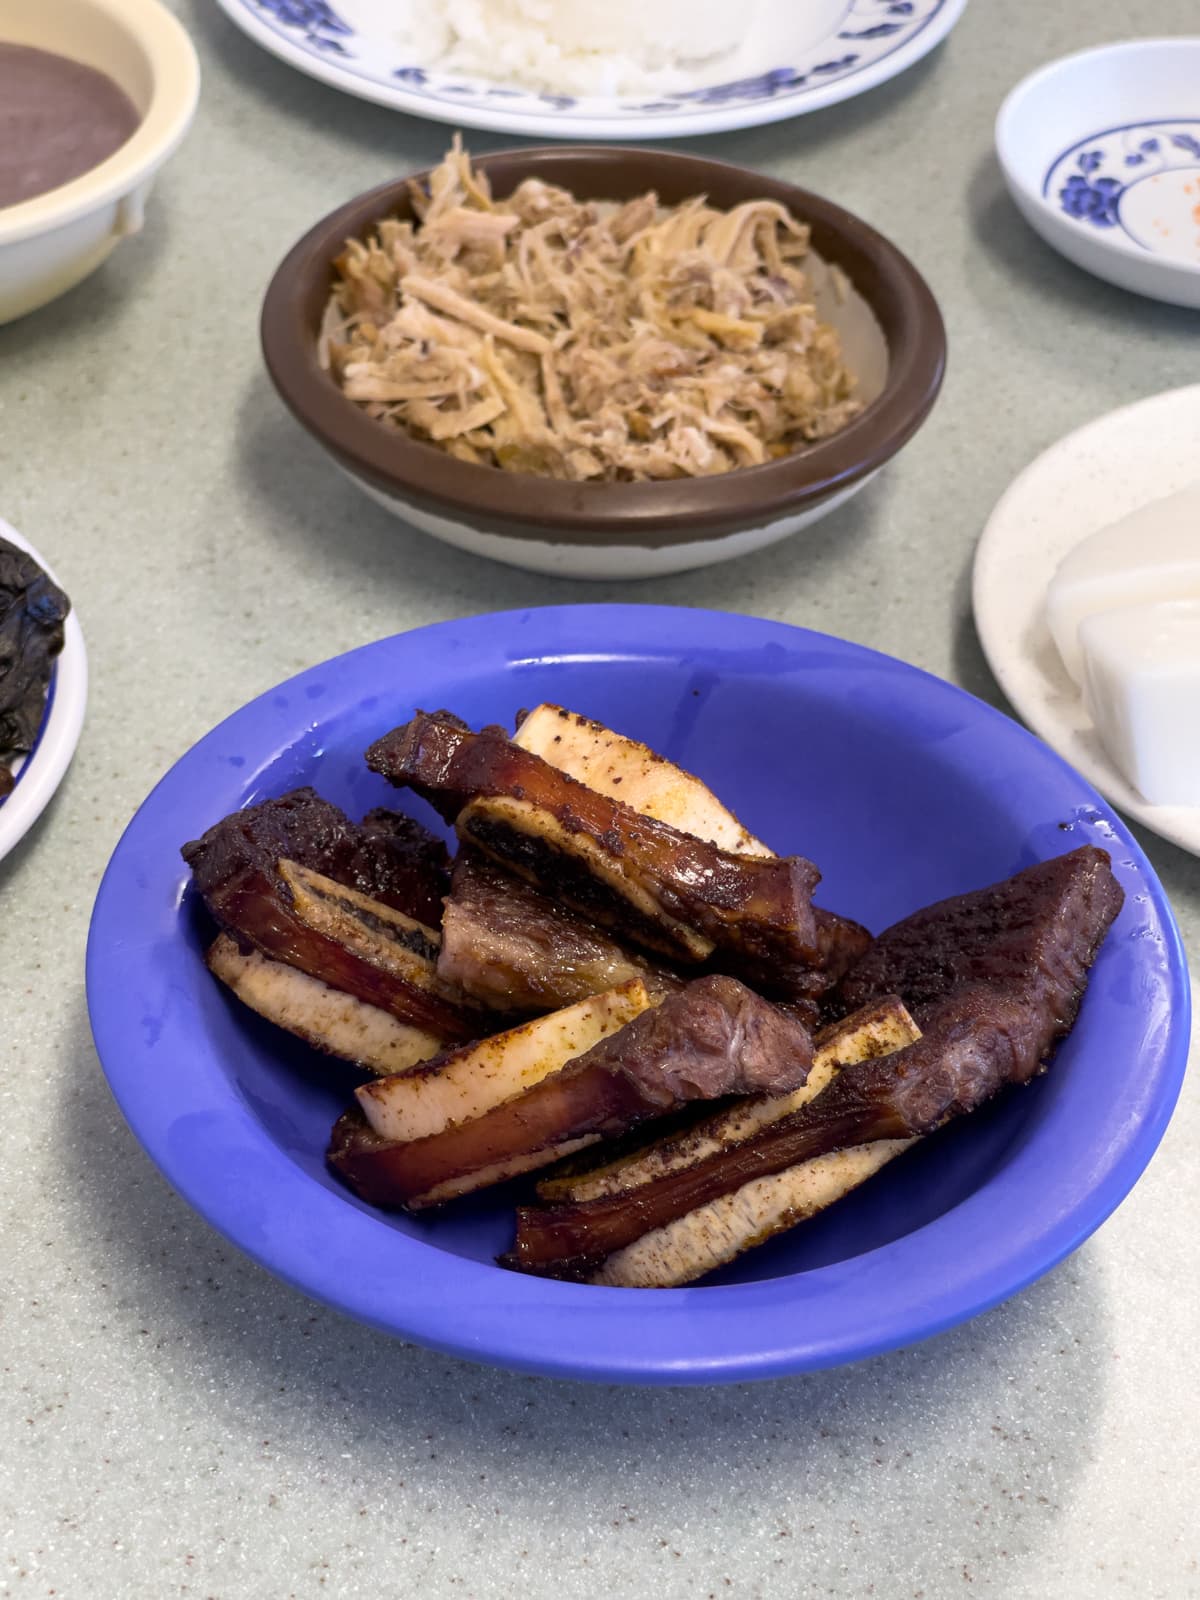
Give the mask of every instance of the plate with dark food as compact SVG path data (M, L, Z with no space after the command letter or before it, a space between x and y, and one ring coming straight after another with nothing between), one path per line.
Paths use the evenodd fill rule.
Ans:
M37 552L12 528L0 519L0 859L8 853L36 821L62 780L80 736L87 698L86 652L81 630L69 599Z
M536 1373L611 1381L697 1383L771 1377L858 1359L935 1334L1011 1296L1078 1246L1130 1191L1162 1136L1183 1078L1191 1016L1186 961L1164 892L1135 841L1084 780L1018 725L951 685L860 646L762 619L649 606L576 606L475 617L394 636L312 669L237 711L182 758L149 796L120 841L99 891L88 948L88 999L98 1051L123 1114L164 1175L211 1224L280 1277L362 1321L450 1353Z

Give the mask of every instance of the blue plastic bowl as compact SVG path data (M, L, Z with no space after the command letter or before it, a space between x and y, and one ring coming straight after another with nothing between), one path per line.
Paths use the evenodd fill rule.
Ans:
M1091 787L1021 727L953 686L858 646L780 624L696 610L598 605L507 613L451 622L378 642L306 672L232 715L176 764L141 807L116 850L96 899L88 953L88 997L96 1045L118 1103L145 1149L184 1198L234 1243L288 1282L368 1323L453 1354L553 1376L658 1383L697 1383L770 1377L857 1359L920 1339L969 1318L1022 1288L1080 1244L1132 1188L1163 1134L1183 1077L1189 1037L1189 987L1182 947L1163 889L1136 843ZM652 1292L562 1284L503 1272L492 1260L511 1240L513 1194L501 1192L419 1219L377 1213L350 1196L324 1169L326 1138L356 1079L240 1008L207 973L179 846L236 807L308 782L355 815L398 796L362 764L365 745L418 708L451 707L478 726L545 699L559 701L642 739L707 779L756 834L823 867L822 902L877 929L934 899L988 883L1087 841L1107 847L1128 899L1096 963L1078 1024L1047 1075L920 1144L847 1200L693 1289Z

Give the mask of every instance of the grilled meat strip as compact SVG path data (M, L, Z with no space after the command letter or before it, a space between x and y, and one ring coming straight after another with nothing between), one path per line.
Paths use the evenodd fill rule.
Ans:
M960 985L984 982L1024 996L1058 1019L1062 1033L1071 1026L1095 951L1123 902L1123 893L1112 872L1108 853L1094 846L1085 846L1026 869L992 886L938 902L909 916L882 933L841 982L838 998L843 1010L854 1010L884 993L899 993L921 1022L923 1008L944 998Z
M604 1258L644 1235L759 1178L771 1177L805 1161L851 1146L920 1136L979 1106L1006 1085L1023 1083L1043 1068L1054 1045L1074 1022L1092 961L1123 899L1104 852L1090 847L1018 875L1007 883L941 903L892 930L896 975L918 974L910 992L923 1037L895 1054L846 1066L814 1100L742 1143L627 1193L519 1213L516 1245L504 1264L558 1275L590 1277ZM898 931L916 923L942 956L920 966L917 941Z
M781 1173L754 1181L643 1235L632 1244L608 1256L589 1281L617 1287L662 1288L692 1282L848 1195L916 1141L907 1139L873 1141L803 1161ZM790 1094L738 1100L685 1132L658 1139L636 1155L577 1179L539 1184L539 1197L556 1188L577 1200L616 1191L693 1164L701 1155L753 1136L757 1130L815 1099L841 1069L857 1061L888 1054L920 1038L919 1030L900 1001L891 996L817 1036L814 1064L805 1087Z
M358 825L310 788L302 788L235 813L214 825L200 839L184 845L182 854L193 871L199 891L207 898L208 888L246 870L248 857L290 860L405 914L430 929L441 925L441 901L450 888L449 856L445 845L419 823L401 813L384 809L371 810Z
M366 1199L381 1205L425 1206L551 1161L594 1140L609 1137L695 1101L741 1094L799 1088L813 1060L809 1032L733 979L714 976L695 981L514 1096L474 1119L455 1123L434 1136L382 1147L377 1135L367 1136L353 1112L336 1126L329 1160ZM386 1085L369 1085L359 1099L384 1092Z
M198 890L212 916L244 951L250 948L356 998L441 1041L467 1040L489 1030L480 1012L461 1003L461 997L436 976L438 934L414 918L294 860L292 849L363 880L371 870L384 885L399 888L389 834L378 848L359 839L347 819L313 795L303 792L230 815L183 849ZM299 818L294 836L288 824Z
M440 1052L442 1039L400 1020L390 1013L336 989L298 969L270 959L254 948L243 951L229 934L220 933L206 954L208 968L250 1009L319 1050L371 1072L382 1075L402 1072Z
M816 961L819 953L810 896L820 874L805 858L763 859L730 854L595 792L513 743L501 729L489 728L476 735L447 713L420 713L409 723L392 731L368 750L367 763L398 786L414 788L454 822L461 838L604 926L614 926L645 947L698 965L718 948L736 958L739 970Z
M382 1137L404 1143L437 1135L459 1124L476 1120L496 1107L517 1098L609 1036L621 1030L653 1004L642 982L636 979L617 988L465 1046L442 1052L419 1069L360 1087L355 1096L375 1131Z
M683 1170L712 1155L720 1154L815 1100L847 1064L894 1053L920 1038L920 1031L898 997L886 997L839 1023L823 1028L814 1038L814 1060L803 1086L780 1093L756 1094L728 1102L683 1126L664 1133L655 1128L651 1140L613 1156L608 1150L570 1162L546 1176L537 1186L538 1199L547 1203L590 1200L608 1195L626 1194L669 1173Z
M513 876L472 851L464 850L456 862L444 911L438 975L497 1012L532 1014L554 1010L640 977L655 996L680 988L685 980L663 966L626 949L611 936L522 879Z
M701 780L644 745L579 714L545 702L521 717L513 742L596 791L638 812L738 855L775 859L773 850L750 833ZM818 950L816 963L764 965L751 976L756 989L776 1001L790 1004L801 1019L815 1026L820 1014L818 1003L870 946L871 938L865 927L814 906ZM720 952L713 966L720 971Z

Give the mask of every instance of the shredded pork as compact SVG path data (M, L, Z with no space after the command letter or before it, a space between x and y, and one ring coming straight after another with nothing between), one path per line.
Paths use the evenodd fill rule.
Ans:
M347 241L324 322L319 353L345 394L382 423L431 442L460 459L509 471L574 480L631 481L710 475L767 462L837 431L862 409L835 330L818 319L804 269L810 231L780 205L762 199L722 213L698 197L666 211L652 192L619 206L580 201L564 189L531 178L500 202L457 142L426 188L412 185L414 221L384 220L366 239Z

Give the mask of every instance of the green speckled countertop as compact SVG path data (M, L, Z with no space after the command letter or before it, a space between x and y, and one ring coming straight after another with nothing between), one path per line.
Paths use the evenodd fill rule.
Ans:
M696 146L825 191L878 226L916 259L940 298L951 334L951 371L935 416L886 474L812 532L741 563L634 588L542 580L469 558L403 529L340 478L281 410L260 371L255 318L272 267L297 235L341 199L439 156L447 131L354 101L296 74L239 35L210 0L176 0L203 58L204 90L195 130L159 181L144 235L62 302L0 332L0 511L51 559L76 602L91 652L92 705L75 765L43 820L0 868L0 1260L0 1595L86 1600L310 1600L365 1596L786 1600L817 1597L1183 1600L1198 1595L1200 1115L1194 1079L1150 1171L1114 1218L1068 1262L1008 1304L919 1348L816 1377L714 1391L625 1391L536 1381L468 1366L397 1343L314 1305L239 1256L179 1201L137 1148L109 1099L90 1041L81 982L92 894L120 829L163 770L218 719L282 677L355 645L416 624L506 606L619 597L738 610L814 626L895 653L1002 704L979 652L967 604L971 549L991 506L1019 468L1066 431L1116 405L1200 377L1200 317L1125 295L1081 274L1036 241L1009 204L991 152L991 120L1006 89L1043 60L1126 32L1128 7L976 0L945 48L895 82L827 112ZM1194 959L1200 947L1200 861L1141 836L1173 899ZM1145 0L1135 22L1143 34L1196 31L1196 0Z

